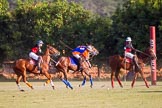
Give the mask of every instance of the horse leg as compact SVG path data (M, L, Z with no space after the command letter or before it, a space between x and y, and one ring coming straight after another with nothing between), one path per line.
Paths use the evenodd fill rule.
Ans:
M21 91L25 91L21 88L20 83L19 85L21 78L22 80L22 75L17 75L16 83L18 87L18 89Z
M91 85L90 86L92 89L93 83L92 76L90 74L89 76Z
M16 83L18 87L18 89L21 91L25 91L21 88L20 84L19 84L22 78L22 75L21 75L19 70L15 67L13 69L17 76Z
M22 76L23 78L24 83L29 87L32 89L34 89L32 85L27 81L26 76L26 71L24 71Z
M93 84L93 80L91 74L90 76L89 72L84 71L84 73L88 76L90 80L90 85L91 83L90 87L92 88ZM84 81L84 80L83 79L83 81Z
M119 71L121 70L117 70L115 74L115 76L121 88L123 88L123 86L119 78Z
M112 88L114 88L114 84L115 74L114 76L115 72L111 72L111 84Z
M45 86L50 83L50 82L49 78L44 84L44 86Z
M79 85L79 87L84 86L86 82L86 77L83 73L83 71L81 71L82 77L83 75L83 80L81 85Z
M84 86L86 82L86 76L84 76L83 81L81 85Z
M134 86L134 84L137 78L137 74L138 74L136 71L131 85L132 89Z
M50 83L54 91L54 88L55 90L54 84L52 80L51 75L47 72L44 73L44 75L49 79L45 82L44 86L45 85Z
M146 87L149 88L148 82L145 76L144 75L143 71L140 72L142 78L145 83Z
M64 76L65 77L61 79L62 81L66 86L71 88L72 90L73 88L70 83L67 79L67 73L65 72L63 72Z
M26 85L32 89L34 89L32 85L27 81L24 80L25 79L27 79L23 77L24 83L25 81Z

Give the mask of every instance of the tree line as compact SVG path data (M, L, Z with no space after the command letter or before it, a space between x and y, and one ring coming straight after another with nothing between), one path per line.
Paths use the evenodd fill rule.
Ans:
M126 36L131 36L136 49L143 50L149 46L149 26L156 26L156 35L157 55L159 60L161 55L162 45L161 41L162 39L162 13L161 15L162 7L162 0L129 0L125 2L122 6L119 5L115 12L111 17L107 16L101 16L83 8L82 4L80 4L73 2L69 2L65 0L35 1L37 0L17 0L17 5L14 9L10 9L9 4L6 0L0 0L0 50L1 54L0 58L0 62L3 62L5 60L15 60L19 58L27 57L31 47L35 44L37 40L42 39L46 44L48 43L53 45L61 51L64 50L66 51L66 55L70 55L71 50L66 47L60 43L60 40L66 44L73 48L79 45L84 45L87 43L92 43L101 53L97 56L97 60L104 59L111 55L123 53L123 47Z

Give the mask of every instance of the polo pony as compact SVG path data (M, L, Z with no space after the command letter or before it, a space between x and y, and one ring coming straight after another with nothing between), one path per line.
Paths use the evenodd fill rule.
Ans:
M42 58L43 60L41 64L41 73L38 73L37 67L36 67L35 63L33 63L32 59L28 58L29 59L20 59L16 60L14 65L13 69L17 76L16 83L20 91L25 91L21 88L20 83L19 85L21 79L23 78L23 82L32 89L33 89L32 83L31 85L29 82L28 83L26 76L27 78L27 72L37 74L42 74L46 76L48 80L47 80L45 84L51 83L52 88L54 89L54 85L52 79L52 78L48 71L49 69L49 64L51 57L49 56L56 55L54 56L60 55L60 52L56 49L53 47L49 45L46 46L46 50L44 54L43 56L42 54Z
M72 89L73 89L73 88L69 81L68 82L67 74L69 71L70 70L74 71L74 72L78 71L79 67L78 65L78 61L73 57L67 57L61 56L63 57L60 57L58 61L55 65L55 66L59 72L62 72L63 76L61 77L60 78L62 82L67 86L65 87L68 87ZM86 76L88 76L91 84L90 87L94 86L93 85L93 82L92 77L89 72L89 70L90 68L88 63L84 58L82 62L82 66L83 70L82 68L81 73L83 77L83 81L81 85L82 86L84 86L86 81ZM91 57L92 57L99 54L99 52L94 46L90 45L92 47L92 51L90 53Z
M109 65L111 69L111 84L113 89L114 87L114 78L116 78L120 86L120 87L124 87L123 86L119 78L120 70L122 68L126 70L130 70L129 71L133 69L133 65L134 66L132 62L127 63L125 58L120 56L121 55L113 55L115 56L110 56L109 59ZM138 73L140 73L141 76L144 81L147 88L149 88L149 87L146 77L145 77L143 69L145 65L145 63L149 62L150 59L154 60L155 58L156 60L156 56L152 48L151 47L147 48L144 52L139 51L139 53L135 56L138 61L138 65L142 68L140 70L136 68L135 69L135 74L131 85L132 89L137 78Z

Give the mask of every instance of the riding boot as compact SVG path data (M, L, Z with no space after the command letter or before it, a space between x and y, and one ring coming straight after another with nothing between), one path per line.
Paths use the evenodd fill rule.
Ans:
M136 70L141 71L141 68L138 63L136 58L134 56L133 61L135 65L135 70L138 69Z
M79 71L82 71L83 70L82 59L83 58L79 58Z
M37 63L38 69L37 67L38 73L41 73L41 59L39 57L38 61L38 65Z

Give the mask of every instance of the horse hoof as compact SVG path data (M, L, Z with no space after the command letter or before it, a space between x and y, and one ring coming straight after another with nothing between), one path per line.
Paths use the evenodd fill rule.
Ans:
M55 88L56 87L52 86L53 90L55 90Z
M90 85L91 89L93 86L94 85Z
M46 86L46 83L42 84L45 86Z
M78 86L81 87L81 85Z
M31 87L32 91L34 89L32 85Z
M26 91L22 89L19 91L24 92Z

